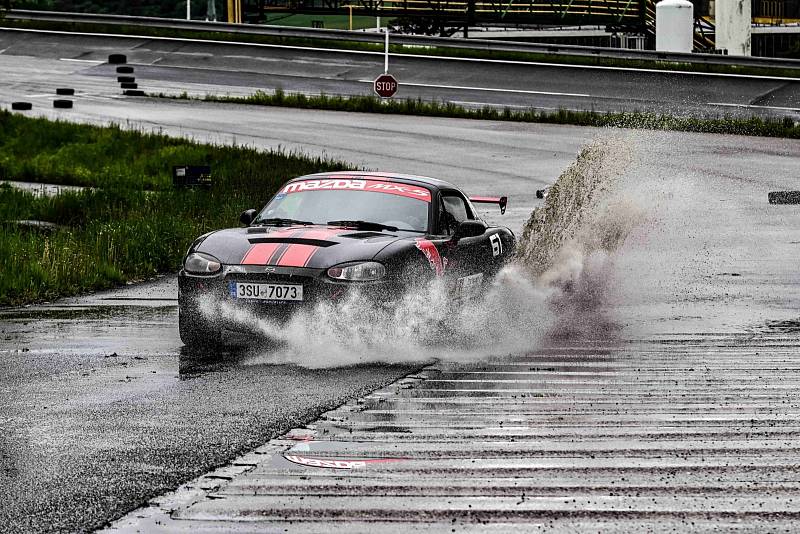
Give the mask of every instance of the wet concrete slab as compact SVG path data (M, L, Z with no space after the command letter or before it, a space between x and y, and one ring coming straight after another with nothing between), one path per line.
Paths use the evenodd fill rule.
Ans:
M381 530L390 532L443 530L501 532L541 525L549 530L660 531L675 529L742 531L775 530L800 526L800 471L798 467L797 378L760 344L770 336L696 336L676 354L673 345L645 341L604 349L602 358L615 364L615 379L610 388L605 373L587 379L588 397L582 400L565 386L544 397L536 394L551 387L545 377L525 382L526 395L499 389L502 401L475 406L459 387L449 388L450 397L467 405L419 404L413 394L443 375L459 375L462 365L439 364L323 415L316 423L295 429L241 459L241 471L184 501L174 494L155 501L111 526L113 532L178 531L197 532L275 530L294 532ZM494 386L495 364L469 365L472 377ZM586 348L562 351L567 357L559 366L570 367L576 356L589 363L597 353ZM501 368L538 356L558 361L558 349L531 354L497 364ZM703 370L687 372L686 358L702 358ZM800 337L780 337L784 345L793 347L795 365ZM645 398L628 394L634 382ZM737 392L720 386L721 381L737 385ZM183 488L200 486L202 478ZM596 398L602 391L613 398ZM752 394L761 400L754 406Z

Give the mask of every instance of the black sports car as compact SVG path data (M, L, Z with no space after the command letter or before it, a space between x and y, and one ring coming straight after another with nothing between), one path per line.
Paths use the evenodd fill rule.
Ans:
M240 222L247 227L218 230L199 237L189 248L179 275L179 327L181 339L187 346L214 345L221 341L223 328L236 328L222 316L201 308L200 301L219 303L225 301L277 319L289 317L294 309L321 301L341 299L353 286L389 306L396 295L436 276L444 276L455 298L478 293L514 252L515 235L506 227L490 227L478 217L472 203L495 203L505 213L506 197L468 197L448 182L422 177L383 173L339 172L303 176L288 181L260 212L253 209L241 213Z

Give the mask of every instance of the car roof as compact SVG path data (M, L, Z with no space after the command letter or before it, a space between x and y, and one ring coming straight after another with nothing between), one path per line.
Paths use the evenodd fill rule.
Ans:
M351 178L356 177L366 179L373 179L420 185L424 185L430 188L439 189L459 189L451 183L441 180L423 176L396 173L382 172L358 171L337 171L306 175L288 180L291 182L313 178L316 179L321 179Z

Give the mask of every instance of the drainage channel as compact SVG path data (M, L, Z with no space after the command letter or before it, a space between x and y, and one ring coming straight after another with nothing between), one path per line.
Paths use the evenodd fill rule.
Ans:
M556 345L527 354L475 364L440 363L327 413L308 427L295 429L218 470L201 477L114 522L109 532L360 532L371 531L498 532L540 529L569 531L589 529L610 532L716 529L731 531L793 530L800 526L800 374L800 335L765 333L673 337L622 343L591 342Z

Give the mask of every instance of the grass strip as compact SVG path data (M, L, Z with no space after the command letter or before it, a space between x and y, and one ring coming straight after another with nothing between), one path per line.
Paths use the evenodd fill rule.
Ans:
M260 91L248 96L208 95L201 97L193 97L184 92L178 95L154 94L149 96L160 98L257 105L354 112L411 115L484 120L577 125L584 126L662 130L789 138L800 139L800 124L789 117L778 119L767 119L752 117L746 119L729 117L715 118L682 117L644 112L612 112L578 111L560 109L556 111L542 111L531 108L521 110L493 107L469 108L449 102L425 101L417 99L399 99L383 100L375 96L367 95L344 96L340 95L311 95L287 93L279 89L272 93Z
M526 52L498 51L445 47L425 47L396 44L390 46L391 53L479 59L485 59L594 66L726 74L789 77L800 78L800 68L787 68L708 64L657 60L632 59L579 55L565 53L553 54ZM9 19L0 19L0 27L113 34L210 40L243 43L269 44L363 51L383 52L383 44L316 38L306 38L271 36L195 30L183 30L115 24L71 23Z
M17 305L105 288L179 269L180 260L193 239L210 230L237 224L239 213L245 209L263 206L283 181L296 175L347 168L345 163L273 151L262 151L247 147L211 145L159 134L124 130L117 126L101 127L30 118L0 110L0 179L90 186L94 188L50 197L40 197L6 186L0 186L0 305ZM174 190L171 184L172 165L211 165L214 183L210 190ZM59 224L54 232L22 228L8 221L33 219Z

